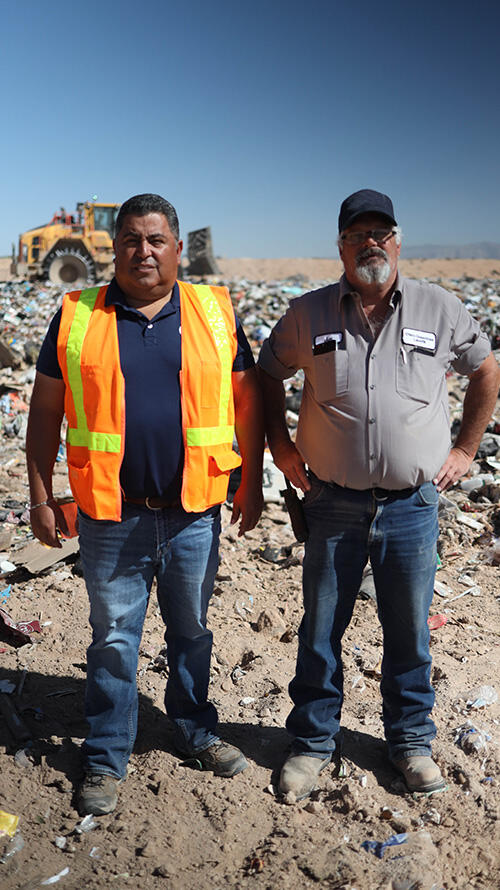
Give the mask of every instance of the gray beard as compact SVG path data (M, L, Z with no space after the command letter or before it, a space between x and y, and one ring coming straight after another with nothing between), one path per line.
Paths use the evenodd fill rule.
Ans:
M386 282L390 274L390 264L385 260L383 263L365 265L357 264L356 267L356 271L359 279L366 284L382 284Z
M384 284L387 280L390 274L390 266L388 262L386 253L380 248L370 248L359 255L356 262L356 271L359 278L364 284ZM377 256L385 261L381 263L373 263L369 262L370 257Z

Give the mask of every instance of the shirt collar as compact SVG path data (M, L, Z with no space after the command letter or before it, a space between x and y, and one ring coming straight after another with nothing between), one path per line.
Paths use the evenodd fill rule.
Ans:
M340 300L341 300L349 296L359 296L358 293L350 284L344 272L340 279ZM389 304L393 309L402 300L402 290L403 282L398 271L394 289Z
M113 305L122 307L126 311L143 316L143 314L137 309L128 305L127 298L125 294L117 283L116 278L113 278L108 287L105 299L105 306ZM163 313L170 314L180 308L180 294L177 280L173 286L171 298L159 314L160 317Z

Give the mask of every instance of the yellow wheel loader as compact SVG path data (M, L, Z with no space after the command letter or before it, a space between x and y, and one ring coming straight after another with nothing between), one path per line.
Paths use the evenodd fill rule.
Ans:
M63 207L54 215L50 223L34 228L20 235L17 256L14 247L11 268L12 274L30 280L47 279L52 283L74 289L103 280L109 280L113 274L113 250L112 243L115 221L120 205L88 202L77 203L76 214L67 213Z

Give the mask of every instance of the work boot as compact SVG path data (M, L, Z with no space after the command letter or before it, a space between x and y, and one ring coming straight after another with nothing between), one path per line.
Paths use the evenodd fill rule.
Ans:
M330 762L332 756L320 757L298 754L291 754L285 762L282 768L280 776L279 787L281 794L286 795L292 792L297 801L301 800L309 796L316 786L316 781L320 773Z
M428 756L417 755L415 756L409 756L396 761L392 761L394 766L404 777L407 787L410 792L432 792L442 790L446 787L446 783L437 764Z
M249 766L248 762L243 754L238 748L219 739L202 751L198 751L194 754L193 758L201 763L203 770L212 771L215 775L228 778L233 776L241 772Z
M83 816L90 814L97 815L103 815L112 812L116 807L118 796L118 786L122 780L107 774L93 773L87 773L83 782L79 790L77 800L79 813Z

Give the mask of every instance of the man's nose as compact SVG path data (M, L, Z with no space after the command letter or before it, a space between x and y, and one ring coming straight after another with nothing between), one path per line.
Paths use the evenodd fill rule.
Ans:
M144 257L151 255L151 247L147 238L144 237L137 242L136 248L136 252L139 256Z

